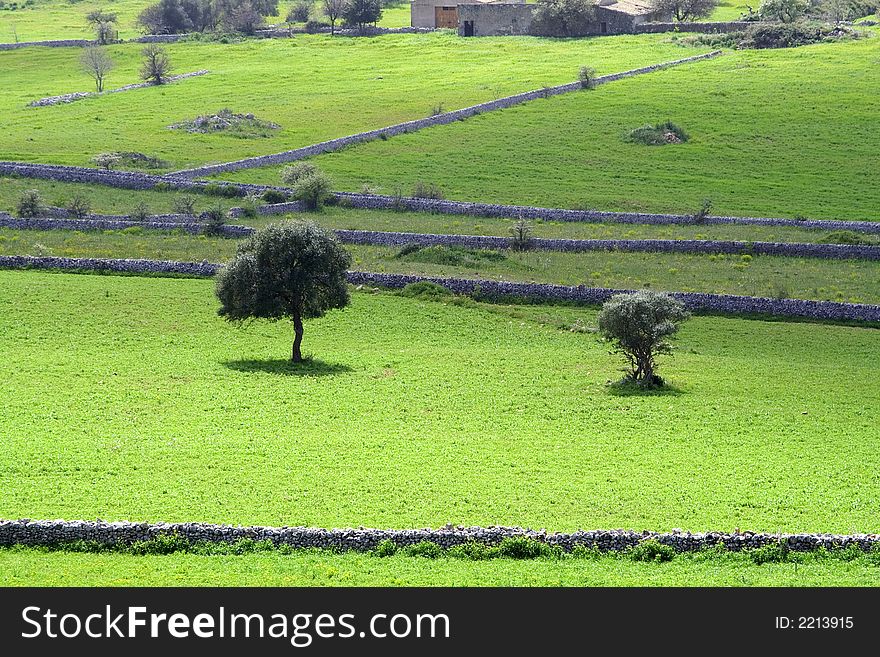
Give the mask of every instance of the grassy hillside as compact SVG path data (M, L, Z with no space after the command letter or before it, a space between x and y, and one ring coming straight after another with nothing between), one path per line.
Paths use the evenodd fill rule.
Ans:
M603 527L817 531L876 531L880 496L876 387L880 333L873 329L713 318L695 318L681 331L678 354L661 366L675 390L661 395L619 396L606 386L620 365L595 335L556 328L595 325L592 311L556 308L458 307L379 294L355 293L352 308L307 324L304 348L318 359L307 370L288 370L289 325L258 324L240 331L218 319L210 281L0 271L0 375L5 383L0 431L0 517L136 519L328 526L420 527L446 524L514 524L560 530Z
M94 89L94 84L78 65L78 48L30 48L0 53L0 68L8 72L6 91L0 99L0 159L88 165L90 157L104 151L134 151L165 159L171 169L271 153L430 115L437 105L451 110L511 94L575 80L580 66L588 63L606 74L701 52L664 42L664 36L619 37L576 41L523 38L461 39L446 32L421 35L408 34L361 38L299 35L293 39L250 40L235 44L203 43L174 44L167 48L176 73L207 69L211 74L160 87L147 88L50 107L28 108L26 103L42 97ZM226 134L192 134L166 127L228 106L236 112L249 113L282 126L268 137L245 139ZM108 89L138 81L141 45L112 46L109 50L117 65L107 80Z
M654 211L693 212L704 198L712 199L716 213L737 215L864 219L876 219L880 196L875 173L880 167L880 132L869 127L880 109L880 39L873 37L854 42L775 50L729 52L720 58L601 86L595 90L546 99L460 122L324 155L314 161L330 173L340 188L355 190L366 182L388 191L399 185L406 191L417 179L438 184L449 198L552 206ZM675 145L649 146L624 142L623 138L631 129L669 119L690 133L690 142ZM234 180L277 182L278 170L260 169L227 175Z

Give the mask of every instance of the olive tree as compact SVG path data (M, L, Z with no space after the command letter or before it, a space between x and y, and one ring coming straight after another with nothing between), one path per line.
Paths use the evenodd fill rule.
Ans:
M321 317L329 310L345 307L350 302L345 272L351 264L351 257L331 232L311 222L291 222L269 225L240 244L234 259L219 271L216 280L216 294L222 304L217 313L230 321L239 323L254 319L272 320L291 319L294 329L291 362L302 362L301 344L304 330L302 320Z
M664 385L662 379L655 373L657 356L671 353L671 345L666 339L678 331L681 323L691 316L681 302L665 294L651 291L637 291L639 292L613 295L603 306L598 317L598 327L601 334L613 343L616 351L623 355L628 365L625 380L647 388Z

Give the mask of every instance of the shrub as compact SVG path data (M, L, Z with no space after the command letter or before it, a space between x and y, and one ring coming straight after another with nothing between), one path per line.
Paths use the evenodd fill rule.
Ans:
M641 542L630 550L628 554L631 559L635 561L648 562L666 562L670 561L674 558L676 553L675 549L671 546L661 543L655 539L650 539Z
M397 293L401 296L423 300L440 300L449 298L453 293L445 287L430 281L418 281L420 282L411 283L407 285Z
M329 26L322 22L314 20L310 20L305 23L304 28L307 34L315 34L321 31L324 28Z
M782 563L788 561L790 550L787 544L783 539L775 543L747 551L748 555L753 562L758 565L769 563Z
M247 193L241 207L242 216L246 218L254 219L258 216L262 198L260 194L254 191Z
M839 231L834 231L823 237L818 240L819 243L828 244L863 245L876 245L877 242L865 235L858 234L852 231L844 230Z
M141 52L143 58L139 76L145 81L158 85L167 81L172 69L170 60L164 48L155 43L150 43Z
M704 18L710 15L714 9L718 6L720 0L655 0L653 7L655 10L666 11L672 14L676 21L683 22L694 21L700 18Z
M626 141L650 146L680 143L688 141L689 135L680 127L670 121L666 121L653 125L649 125L634 129L627 134Z
M510 243L510 248L515 251L524 251L529 249L532 243L532 225L530 221L524 218L520 217L511 228L512 237Z
M414 557L437 558L443 556L443 549L436 543L429 541L424 541L407 546L402 550L405 555Z
M243 195L241 191L238 187L232 185L222 185L214 183L209 183L202 188L203 193L208 195L229 198L235 198Z
M79 194L76 194L64 204L69 216L79 219L83 219L88 216L91 208L90 203L87 198Z
M32 218L41 215L45 209L45 205L39 191L31 189L23 192L19 197L16 206L16 211L19 218Z
M598 316L598 328L605 338L612 341L617 352L623 355L628 365L625 380L646 388L663 386L663 380L655 373L657 355L672 353L672 348L666 339L678 331L681 323L690 317L681 302L665 294L646 290L633 293L613 295L603 306Z
M291 23L306 23L309 19L312 7L312 3L305 0L301 0L292 6L286 17L286 22Z
M810 4L805 0L763 0L760 5L758 12L762 19L778 21L785 23L790 23L804 16Z
M578 75L578 80L580 81L582 88L589 89L594 88L595 86L597 75L595 68L585 66L581 66Z
M163 533L145 541L138 541L130 545L127 551L131 554L140 556L149 555L165 555L177 552L188 552L191 546L188 540L180 536L176 533Z
M129 218L134 221L144 222L148 220L151 213L149 207L145 202L140 201L133 209L129 215Z
M264 192L262 196L263 201L268 204L278 204L283 203L287 201L287 195L277 190L269 189Z
M222 227L226 224L227 214L223 207L222 203L218 203L216 207L211 208L204 212L201 216L205 224L204 233L208 235L218 235L222 233Z
M562 37L572 37L585 36L595 31L595 7L590 0L538 0L530 28L530 33L537 36Z
M421 198L438 200L442 200L444 197L442 190L436 185L432 183L425 183L419 180L414 186L412 194L413 198Z
M442 103L439 103L431 108L431 116L437 116L444 113L444 108Z
M290 185L294 184L303 178L314 175L319 172L318 167L310 162L305 161L299 162L292 165L284 167L281 173L281 179L283 183Z
M182 195L174 198L172 202L172 208L173 212L179 214L187 216L196 216L196 202L195 198L189 195Z
M106 170L110 170L121 163L121 156L117 153L102 153L93 157L92 160L98 167Z
M551 556L553 552L552 548L544 543L527 537L505 537L498 546L500 556L515 559L533 559L545 556Z
M472 560L486 560L496 558L500 556L498 546L489 546L483 543L472 541L451 547L447 552L448 556L458 558Z
M411 261L452 266L478 266L490 262L497 262L504 261L508 256L498 251L486 249L470 249L458 246L432 245L417 250L405 256Z
M395 257L400 258L410 255L417 252L423 248L423 245L416 243L411 243L403 246L399 249L395 256Z
M398 547L391 539L385 539L378 543L372 552L379 557L386 557L395 555L398 551Z
M331 196L332 181L327 175L317 170L315 173L299 178L292 185L292 194L293 198L303 203L308 210L319 210Z
M694 223L701 224L705 223L706 220L710 214L713 205L711 199L706 198L702 200L701 205L692 216Z

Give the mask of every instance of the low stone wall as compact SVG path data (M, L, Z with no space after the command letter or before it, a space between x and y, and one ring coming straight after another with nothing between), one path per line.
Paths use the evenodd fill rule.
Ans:
M416 131L429 127L447 124L476 115L509 107L533 100L571 92L583 89L580 81L568 84L522 93L429 117L335 139L297 149L269 155L246 158L241 160L175 172L173 176L189 178L203 177L219 173L286 163L345 148L352 145ZM595 84L601 84L670 67L718 56L722 51L708 53L596 78Z
M628 293L632 290L532 283L522 283L475 279L447 278L412 275L349 271L347 277L350 284L398 289L419 281L432 281L458 294L473 295L489 298L511 297L540 300L571 302L593 305L600 304L615 294ZM720 294L673 292L669 295L678 299L690 310L728 314L763 315L841 321L880 322L880 305L792 299L777 299ZM212 277L222 265L205 262L201 263L123 259L77 258L25 256L0 256L0 268L15 269L49 269L88 270L125 273L171 274Z
M270 541L277 546L284 545L299 549L325 549L362 552L374 549L383 541L390 541L401 547L428 541L446 548L473 542L495 546L506 538L525 537L570 551L579 546L607 551L623 551L651 539L682 553L721 545L732 552L782 544L795 551L857 547L865 551L875 549L880 542L878 534L774 534L755 532L710 532L696 533L676 531L665 533L624 530L599 530L551 533L516 527L479 527L449 526L437 529L330 529L303 527L236 526L197 523L156 523L44 520L16 520L0 520L0 546L55 546L74 541L92 541L109 546L122 546L163 536L176 535L191 542L233 543L241 540Z
M643 23L635 26L634 33L646 33L682 32L695 33L725 33L742 31L755 24L754 22L738 21L733 21L729 22L701 22Z
M564 222L610 223L624 223L657 225L698 224L692 215L660 214L550 208L400 197L381 195L339 192L334 195L349 207L361 209L389 209L416 212L516 219L520 218ZM809 229L832 230L850 230L856 232L880 234L880 222L864 221L822 220L746 217L708 216L703 220L703 224L731 224L785 226Z
M137 89L159 86L152 82L145 82L126 85L115 89L108 90L101 92L78 92L43 98L28 103L28 107L42 107L73 102L85 98L102 96ZM202 76L208 74L209 70L200 70L198 71L170 76L163 84L167 84L194 77Z
M54 40L8 43L0 43L0 51L7 51L29 47L83 47L95 45L95 41L79 39L69 39L65 40Z
M532 238L528 244L528 249L568 252L599 251L752 255L830 259L853 259L880 260L880 247L856 245L700 240L594 240ZM144 221L133 220L126 216L93 215L83 219L65 217L19 218L0 212L0 227L19 229L96 231L101 230L122 230L134 227L160 231L181 230L191 234L211 233L209 228L197 218L180 215L155 215ZM511 238L496 236L369 231L337 229L335 233L342 243L394 247L415 244L426 246L440 245L482 249L511 249ZM255 231L252 227L237 225L223 225L213 229L217 234L230 237L248 236Z

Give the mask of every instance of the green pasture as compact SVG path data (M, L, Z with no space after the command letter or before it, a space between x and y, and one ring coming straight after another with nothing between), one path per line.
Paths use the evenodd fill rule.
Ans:
M575 80L581 65L592 65L605 74L696 54L708 49L682 48L661 36L626 36L584 40L549 40L530 37L463 39L449 33L401 34L367 38L332 37L328 35L299 35L291 39L252 39L236 43L179 43L166 46L176 73L208 69L211 74L174 83L47 107L26 107L37 98L94 89L94 83L79 66L79 48L28 48L0 53L6 91L0 99L0 159L87 165L95 154L107 151L133 151L164 159L172 169L272 153L431 115L438 108L451 110L511 94ZM281 128L265 138L244 139L224 134L193 134L167 126L226 108L280 124ZM117 65L106 80L108 90L138 81L141 45L127 44L108 48Z
M777 50L725 52L722 57L599 86L594 90L548 98L451 124L366 144L314 158L314 162L330 174L339 189L356 190L366 183L389 193L399 187L408 191L418 180L438 185L447 198L544 206L654 212L693 212L708 198L715 214L876 220L880 194L875 172L880 168L880 133L870 127L880 110L880 40L875 36L856 41ZM648 146L623 141L633 128L671 119L691 135L684 144ZM240 181L278 183L279 167L233 172L222 177Z
M352 307L307 324L304 350L314 355L312 364L293 370L287 364L292 329L285 323L236 328L218 318L211 281L5 271L0 273L0 374L4 382L0 423L0 517L123 519L318 526L421 527L447 524L517 525L560 530L583 528L876 532L880 498L876 387L880 333L870 328L703 317L692 319L679 334L677 354L660 367L673 389L662 394L622 395L607 383L619 377L620 363L593 331L596 311L570 308L452 305L404 298L386 293L354 293Z

